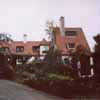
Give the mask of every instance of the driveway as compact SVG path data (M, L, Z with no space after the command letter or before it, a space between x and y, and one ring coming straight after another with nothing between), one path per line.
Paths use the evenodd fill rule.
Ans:
M52 96L42 92L29 88L20 84L15 83L11 81L5 80L0 80L0 100L66 100L55 96Z

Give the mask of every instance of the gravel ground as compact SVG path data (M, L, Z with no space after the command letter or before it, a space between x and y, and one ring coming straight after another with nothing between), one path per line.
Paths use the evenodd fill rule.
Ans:
M11 81L5 80L0 80L0 100L66 100L58 97L52 96L36 90L29 88L20 84L15 83Z

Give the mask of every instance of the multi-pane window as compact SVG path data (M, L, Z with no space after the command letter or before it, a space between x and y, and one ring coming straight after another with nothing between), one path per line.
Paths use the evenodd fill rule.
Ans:
M42 46L43 48L42 49L42 53L47 53L49 49L49 47L47 46Z
M77 32L75 31L66 31L65 34L67 36L76 36L77 34Z
M43 51L42 52L42 53L46 53L49 52L45 50Z
M24 47L22 46L17 46L16 48L16 52L23 52L24 51Z
M7 47L2 47L1 49L0 47L0 52L8 52L9 50L9 48Z
M39 48L41 47L38 46L32 46L33 53L34 52L39 52Z
M72 49L76 48L75 47L75 43L68 43L67 46L67 48Z
M40 48L40 55L46 55L47 54L49 50L49 46L47 45L41 45Z

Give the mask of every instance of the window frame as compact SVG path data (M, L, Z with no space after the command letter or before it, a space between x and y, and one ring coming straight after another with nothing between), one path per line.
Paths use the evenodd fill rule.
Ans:
M3 52L8 52L9 51L9 47L2 47L0 48L1 50L0 51Z
M40 46L32 46L32 51L35 52L39 52L40 50Z
M65 31L65 36L68 37L76 37L77 35L77 31ZM69 34L72 32L73 32L73 34ZM75 36L74 34L75 32Z
M75 43L67 43L66 48L71 49L75 49ZM74 47L70 47L69 44L74 44Z
M24 52L24 46L16 46L16 52ZM23 49L23 50L22 51L22 49Z

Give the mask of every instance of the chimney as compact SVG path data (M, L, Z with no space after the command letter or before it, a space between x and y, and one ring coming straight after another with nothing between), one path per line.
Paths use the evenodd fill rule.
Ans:
M60 28L61 36L65 36L65 31L64 27L65 27L64 17L62 15L60 18Z

